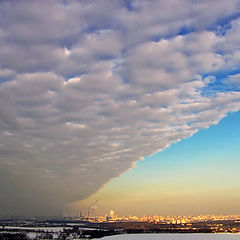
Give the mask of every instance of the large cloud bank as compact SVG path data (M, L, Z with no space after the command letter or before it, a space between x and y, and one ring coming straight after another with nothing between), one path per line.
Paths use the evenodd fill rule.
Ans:
M19 1L1 1L0 6L0 189L0 215L13 214L31 214L38 215L59 213L65 204L88 197L110 179L117 176L133 166L135 161L162 149L179 140L190 136L200 129L215 124L227 114L240 109L239 74L240 51L239 47L240 35L240 1L236 0L180 0L157 1L141 0L125 1L121 0L45 1Z

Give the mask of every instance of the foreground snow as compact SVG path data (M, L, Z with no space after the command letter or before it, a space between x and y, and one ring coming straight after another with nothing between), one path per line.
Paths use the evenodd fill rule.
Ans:
M110 236L102 238L104 240L240 240L240 234L128 234L126 235L120 235Z

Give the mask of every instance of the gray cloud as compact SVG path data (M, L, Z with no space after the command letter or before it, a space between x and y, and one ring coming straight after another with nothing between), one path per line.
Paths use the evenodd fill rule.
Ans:
M215 124L229 112L238 111L240 107L240 93L236 91L214 91L209 95L209 84L214 80L214 72L235 69L239 62L238 46L239 32L239 18L227 23L227 31L224 25L216 25L219 21L235 15L239 10L239 1L180 1L171 1L130 1L128 7L124 5L124 1L67 1L63 4L59 1L2 1L0 9L0 145L0 188L2 196L0 202L2 206L0 214L55 214L60 212L67 203L85 198L96 191L110 179L119 175L133 166L134 162L163 149L173 143L190 136L200 129ZM228 77L236 84L237 75ZM184 34L176 35L184 29Z

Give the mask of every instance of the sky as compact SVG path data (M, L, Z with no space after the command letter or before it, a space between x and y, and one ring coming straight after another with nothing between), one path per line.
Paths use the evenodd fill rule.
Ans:
M0 216L19 215L55 215L63 213L70 206L84 207L94 199L99 198L99 214L111 207L121 214L151 214L156 211L162 214L212 212L217 213L238 211L239 192L237 171L238 163L240 92L239 42L240 38L240 0L124 0L50 0L32 1L2 0L0 4L0 204Z
M77 217L80 211L86 215L89 204L97 200L96 208L92 209L91 215L102 215L109 214L110 208L119 216L135 215L139 216L148 215L160 215L164 216L175 215L183 215L187 216L191 215L208 214L239 214L240 188L239 183L240 179L239 172L240 164L239 160L240 148L240 128L239 126L240 112L226 116L219 124L200 131L190 138L185 139L160 152L148 157L136 164L136 167L126 172L118 178L114 178L96 193L84 200L75 202L69 210L69 214Z

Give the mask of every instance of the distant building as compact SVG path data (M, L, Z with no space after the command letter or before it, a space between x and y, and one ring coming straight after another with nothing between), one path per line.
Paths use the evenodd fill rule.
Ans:
M114 219L115 218L115 214L114 210L110 210L110 211L109 215L111 219Z

